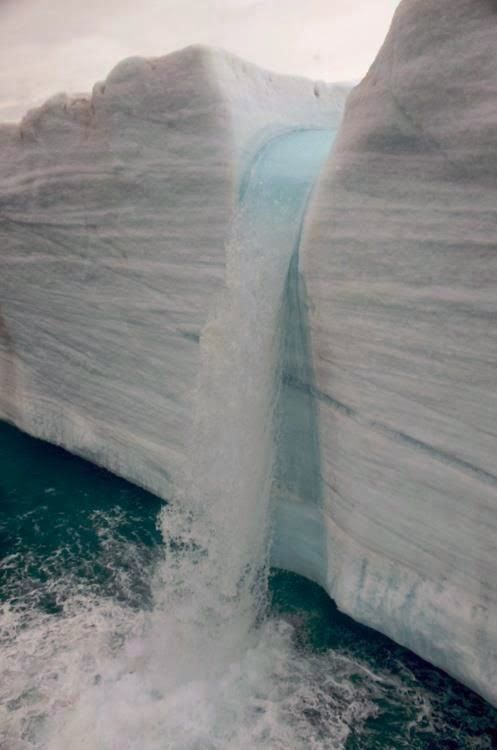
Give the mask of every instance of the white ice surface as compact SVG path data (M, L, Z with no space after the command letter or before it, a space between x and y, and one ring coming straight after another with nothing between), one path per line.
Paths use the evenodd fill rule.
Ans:
M497 19L496 9L487 0L405 0L398 9L389 37L366 78L350 96L337 143L309 211L300 266L308 293L316 397L319 415L324 514L327 531L327 589L343 612L381 631L463 681L497 705Z

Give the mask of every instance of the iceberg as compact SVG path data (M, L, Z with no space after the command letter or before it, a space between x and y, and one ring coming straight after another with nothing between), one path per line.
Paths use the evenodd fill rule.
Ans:
M0 418L95 462L172 502L169 516L181 533L200 554L175 573L204 571L190 598L178 596L179 609L194 600L199 621L227 622L222 649L237 648L257 612L257 584L271 538L273 563L318 581L346 613L416 652L497 704L497 432L497 253L495 14L486 0L403 0L384 45L367 76L347 100L348 88L271 74L223 52L194 46L163 58L125 60L88 96L57 96L26 116L19 126L0 126Z
M324 584L343 612L393 638L497 704L497 148L496 10L486 0L406 0L399 7L386 42L365 79L350 95L338 140L309 208L299 267L307 292L314 380L305 384L312 389L317 403L327 566Z

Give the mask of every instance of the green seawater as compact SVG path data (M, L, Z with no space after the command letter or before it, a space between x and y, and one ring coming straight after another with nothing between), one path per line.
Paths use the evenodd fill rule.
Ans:
M0 603L4 624L12 611L23 614L16 631L0 631L0 649L13 655L17 642L24 653L29 646L29 629L34 612L43 612L42 628L63 617L66 600L79 594L86 601L108 600L137 611L152 607L151 572L162 554L163 540L157 519L163 504L158 498L60 449L31 438L8 425L0 424ZM464 748L497 748L497 712L472 692L382 636L342 615L319 587L298 576L274 569L270 578L270 603L267 616L285 621L291 626L295 653L316 663L342 664L355 665L351 672L348 667L348 687L331 679L325 690L335 691L332 702L299 704L303 722L310 726L323 747L327 747L326 734L331 709L339 711L357 695L365 695L373 708L352 725L344 746L347 750L457 750ZM0 712L0 749L9 750L7 724L26 696L8 695L8 671L3 671L3 693L8 699ZM26 743L15 747L31 747L28 734ZM147 750L146 737L142 749Z

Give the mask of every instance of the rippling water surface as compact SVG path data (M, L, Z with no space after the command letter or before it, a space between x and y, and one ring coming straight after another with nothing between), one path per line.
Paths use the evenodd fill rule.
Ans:
M497 748L497 713L471 692L383 637L341 615L320 588L295 575L272 570L267 605L247 635L241 652L231 653L229 632L210 622L201 624L227 639L209 654L191 644L195 632L180 585L175 598L163 589L175 585L174 577L164 575L165 559L184 545L184 538L166 539L168 526L161 500L63 451L30 438L5 425L0 426L0 750L80 750L185 750L343 748L347 750ZM192 570L207 564L201 554L194 559Z

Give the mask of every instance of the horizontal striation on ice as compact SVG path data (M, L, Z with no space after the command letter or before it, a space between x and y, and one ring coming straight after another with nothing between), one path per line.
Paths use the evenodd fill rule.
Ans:
M400 5L387 41L364 81L351 94L333 155L315 193L307 220L301 268L307 286L319 431L327 545L326 587L343 611L394 638L497 703L497 76L497 13L488 0L406 0Z
M271 74L221 51L194 46L159 59L130 59L119 64L88 96L57 96L26 116L19 126L0 126L0 416L33 434L78 453L167 498L182 483L188 468L201 363L200 340L224 293L232 227L238 204L240 183L252 159L270 138L294 129L328 127L338 124L347 92L345 88Z

